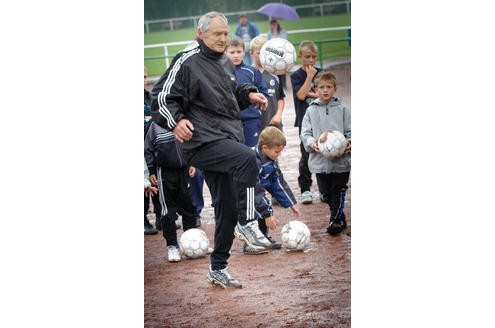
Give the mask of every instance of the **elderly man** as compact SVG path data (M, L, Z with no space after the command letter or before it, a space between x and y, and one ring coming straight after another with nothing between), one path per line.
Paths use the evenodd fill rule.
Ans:
M234 237L234 228L237 236L253 247L260 249L271 245L270 241L262 234L254 217L254 188L257 182L258 172L255 153L248 147L243 144L243 134L239 108L245 108L251 103L263 110L267 109L267 100L252 84L242 84L237 87L234 67L224 53L229 30L227 18L219 12L210 12L200 18L198 24L198 38L175 57L170 66L154 87L152 93L152 116L156 123L165 128L172 130L178 140L183 143L183 151L188 164L201 169L211 193L215 211L215 232L214 249L210 258L211 263L207 277L212 284L218 284L224 286L242 287L241 283L227 272L227 263ZM248 223L236 227L238 220Z

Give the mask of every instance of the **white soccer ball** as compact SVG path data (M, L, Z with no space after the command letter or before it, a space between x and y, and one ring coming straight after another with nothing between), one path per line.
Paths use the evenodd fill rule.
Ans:
M273 74L278 75L282 75L290 72L296 61L296 51L294 47L290 42L285 39L279 38L275 38L266 42L262 47L260 51L260 62L264 69Z
M284 225L281 231L281 237L283 246L288 249L293 250L303 250L309 243L311 234L309 229L306 224L300 221L294 220Z
M179 246L181 253L190 258L196 258L204 256L207 252L209 245L209 241L207 236L205 232L200 229L195 228L185 231L181 236L179 242Z
M319 142L323 134L318 138L318 147L322 155L328 158L333 158L341 156L344 152L347 145L347 141L344 135L340 132L336 130L332 130L328 133L327 138L324 142Z

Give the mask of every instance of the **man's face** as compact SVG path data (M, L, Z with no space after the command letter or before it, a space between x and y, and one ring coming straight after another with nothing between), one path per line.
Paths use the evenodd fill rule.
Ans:
M245 53L243 47L239 46L235 47L236 46L228 46L226 50L226 54L234 65L236 66L240 64L243 60L244 55Z
M218 17L211 18L210 24L205 34L198 29L199 37L206 45L207 47L216 52L224 52L226 46L227 36L229 31L228 26L225 21Z
M246 16L242 16L241 18L240 16L240 24L242 25L246 25L248 20Z

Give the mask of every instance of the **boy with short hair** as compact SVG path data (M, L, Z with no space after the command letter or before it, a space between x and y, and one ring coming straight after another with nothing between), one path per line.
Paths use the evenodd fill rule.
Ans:
M272 244L264 249L256 249L244 243L244 254L260 254L265 253L270 249L276 249L281 248L281 244L274 241L268 235L268 228L272 229L276 229L278 220L273 214L272 205L266 196L266 192L270 193L273 198L277 199L280 205L286 208L290 208L298 217L301 215L297 206L297 202L289 186L285 180L278 164L277 160L286 145L286 139L282 131L275 127L269 126L261 132L258 145L252 148L256 151L257 157L257 161L260 168L259 175L259 182L256 186L255 191L255 201L256 213L260 230Z
M282 118L285 102L285 94L282 83L278 76L270 73L263 68L260 61L260 51L262 47L268 40L262 36L257 36L251 41L250 50L250 54L253 59L253 64L262 74L262 76L267 86L269 96L267 109L261 114L261 130L268 126L275 126L282 130L283 130Z
M314 78L321 69L314 66L316 62L317 54L317 46L313 41L305 40L300 43L298 56L301 60L301 67L290 75L293 91L294 103L296 114L295 126L299 127L299 134L301 134L301 124L309 103L318 97L314 88ZM301 157L299 163L299 173L298 182L301 192L301 200L303 204L311 204L314 199L310 190L312 184L311 173L308 167L308 155L301 142L300 147Z
M320 193L325 194L330 210L330 221L326 231L333 236L338 235L347 225L343 211L346 191L351 167L351 112L338 98L334 97L337 87L335 75L330 72L322 72L315 77L318 98L310 104L302 121L301 138L303 145L309 153L309 170L316 175L318 186ZM335 158L327 158L322 155L318 147L318 137L321 143L325 141L330 130L337 130L345 136L347 141L347 146L342 156Z
M235 67L236 79L238 85L246 83L254 84L258 88L258 92L262 93L268 100L269 96L266 84L262 77L261 73L255 66L247 65L243 62L245 52L245 48L243 40L237 36L233 36L228 39L225 53ZM245 139L244 144L250 147L256 146L261 128L260 118L262 114L260 110L253 105L246 108L241 108L240 115Z

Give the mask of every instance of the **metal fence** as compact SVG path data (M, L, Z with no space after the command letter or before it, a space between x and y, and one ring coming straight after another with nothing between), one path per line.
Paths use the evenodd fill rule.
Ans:
M328 2L319 4L297 5L292 7L296 9L300 17L307 17L340 14L351 14L351 0L345 0L343 1ZM162 31L167 31L185 28L197 28L197 23L201 15L192 16L164 19L152 20L144 21L144 32L146 33ZM248 10L248 11L224 13L229 21L236 21L241 13L249 14L250 18L250 21L266 21L267 17L266 15L260 14L255 10Z
M313 40L317 44L318 50L318 58L320 65L319 67L323 67L323 60L324 60L322 52L323 48L322 45L327 43L342 42L347 42L350 47L351 41L351 26L342 26L338 27L318 28L313 29L309 29L293 30L287 31L288 34L307 33L313 32L328 31L339 31L346 30L348 37L317 40ZM192 40L184 41L164 43L147 45L144 45L144 49L157 48L163 48L163 55L153 56L145 56L144 61L151 60L164 59L165 64L164 69L165 70L169 67L170 61L176 54L175 52L171 53L170 54L169 47L185 45L189 44ZM293 43L294 47L298 47L299 43Z

